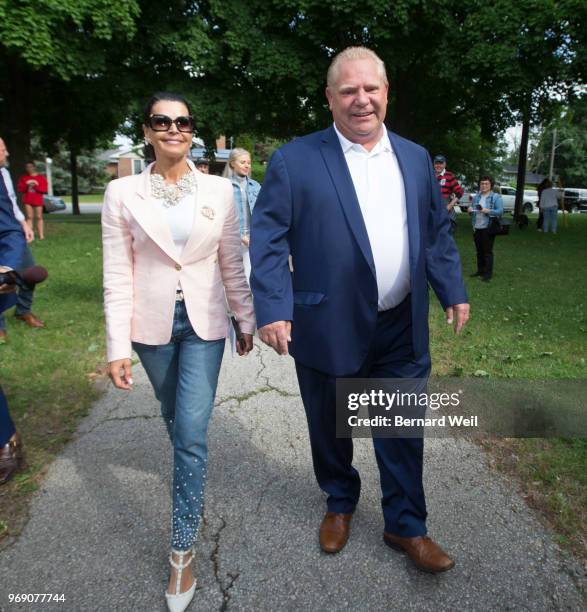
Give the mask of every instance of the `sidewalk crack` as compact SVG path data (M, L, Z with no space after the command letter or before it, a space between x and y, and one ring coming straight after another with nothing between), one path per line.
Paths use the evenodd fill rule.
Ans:
M219 558L221 533L227 525L226 521L223 517L219 517L221 524L217 531L213 534L211 539L214 543L214 548L210 555L210 559L213 565L213 571L215 579L223 599L219 611L224 612L228 609L231 597L230 591L240 576L240 572L226 572L227 580L225 585L220 574L221 574Z

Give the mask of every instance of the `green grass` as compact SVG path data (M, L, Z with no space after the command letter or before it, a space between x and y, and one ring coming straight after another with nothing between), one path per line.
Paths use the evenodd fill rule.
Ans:
M471 308L471 318L461 337L455 336L446 324L435 297L431 298L431 345L434 373L438 375L469 376L481 369L492 377L528 379L587 379L587 215L569 215L567 225L561 224L557 235L537 233L534 222L525 230L512 229L510 235L496 238L494 248L494 279L488 284L467 276L476 269L474 244L469 220L461 214L456 238L461 256ZM517 478L524 497L559 534L561 543L584 558L587 533L587 438L571 439L523 439L491 440L484 443L496 467Z
M104 360L100 231L98 215L47 217L47 241L32 244L37 263L47 266L51 277L36 290L34 312L48 323L44 330L32 330L8 316L9 343L0 347L1 381L10 403L11 412L26 444L27 468L0 490L0 538L17 533L24 520L29 497L41 481L46 466L59 453L98 394L91 382ZM537 233L534 227L495 239L495 278L489 285L467 277L475 268L473 243L468 218L460 216L457 237L473 314L462 336L453 335L434 296L431 300L431 346L435 374L469 376L480 368L493 377L539 379L586 378L587 300L587 215L572 215L556 236ZM587 440L533 439L527 440L491 440L486 445L496 466L516 476L529 503L537 507L556 530L562 542L583 555L586 524Z
M79 196L79 201L81 205L85 204L89 204L102 203L103 201L103 194L84 194ZM71 203L71 198L70 194L65 196L58 196L62 199L67 203Z
M494 376L532 379L545 378L587 378L587 233L587 215L569 215L568 227L561 227L556 235L537 232L533 224L525 230L512 229L510 235L497 237L494 246L494 279L489 283L483 283L477 278L469 278L469 274L477 270L470 221L460 214L458 231L456 236L471 306L471 318L460 338L452 334L444 321L444 314L435 298L431 297L431 347L435 373L441 375L470 375L477 370L483 370Z
M104 360L103 316L102 312L100 228L98 215L86 215L79 217L62 216L47 218L46 241L35 241L32 246L36 262L49 270L49 279L36 288L33 311L46 322L46 328L36 331L13 319L11 310L7 313L8 343L0 347L1 382L8 399L11 413L24 441L26 456L26 468L0 490L0 538L18 531L24 517L28 496L36 489L45 468L75 431L79 421L98 394L91 382L91 375Z

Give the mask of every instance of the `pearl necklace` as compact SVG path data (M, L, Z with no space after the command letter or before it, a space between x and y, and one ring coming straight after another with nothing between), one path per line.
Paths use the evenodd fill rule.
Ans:
M188 171L179 179L177 183L166 183L162 175L152 173L150 176L151 186L151 190L153 197L163 200L163 206L167 208L175 206L182 200L184 196L194 193L196 186L196 181L193 171Z

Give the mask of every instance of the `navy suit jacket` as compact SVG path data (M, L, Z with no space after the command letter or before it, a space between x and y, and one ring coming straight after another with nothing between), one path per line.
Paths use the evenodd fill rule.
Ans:
M334 127L291 141L273 154L252 215L250 251L252 268L251 281L258 327L280 320L292 320L291 355L304 365L334 376L352 375L358 371L365 359L376 333L378 297L374 262L365 225L347 164ZM457 249L449 230L449 221L429 155L424 148L389 131L390 142L399 162L405 187L409 248L413 350L416 358L428 352L428 282L432 286L443 308L467 301ZM288 254L292 256L294 272L289 273Z
M23 254L26 246L26 242L22 227L14 215L11 201L6 190L0 190L0 266L7 266L13 269L19 269L22 265ZM16 300L16 293L0 294L0 313L15 304Z

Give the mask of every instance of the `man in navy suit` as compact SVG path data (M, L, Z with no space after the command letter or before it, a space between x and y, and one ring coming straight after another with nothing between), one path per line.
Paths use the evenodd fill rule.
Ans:
M428 153L423 148L388 131L383 124L387 106L388 83L383 62L371 50L353 46L336 56L328 70L326 95L334 121L333 127L289 142L273 155L253 214L251 238L252 286L260 338L279 353L294 355L300 390L308 421L314 469L320 487L328 494L327 511L319 530L320 547L328 553L341 551L349 536L351 518L360 496L360 477L352 462L352 438L336 438L335 385L337 377L427 379L430 369L428 330L428 282L432 286L457 334L468 318L469 310L456 246L449 232L449 220ZM426 535L426 509L422 480L423 439L419 438L377 438L373 440L381 480L385 543L406 552L419 568L433 573L453 568L454 561ZM293 273L287 263L291 254Z
M7 184L11 180L4 167L8 153L2 139L0 137L0 272L4 272L22 267L24 254L26 247L26 239L32 239L32 232L24 221L20 221L15 217L14 206ZM7 482L20 466L22 459L22 444L9 413L7 401L0 386L0 484ZM16 302L14 287L0 283L0 314Z

